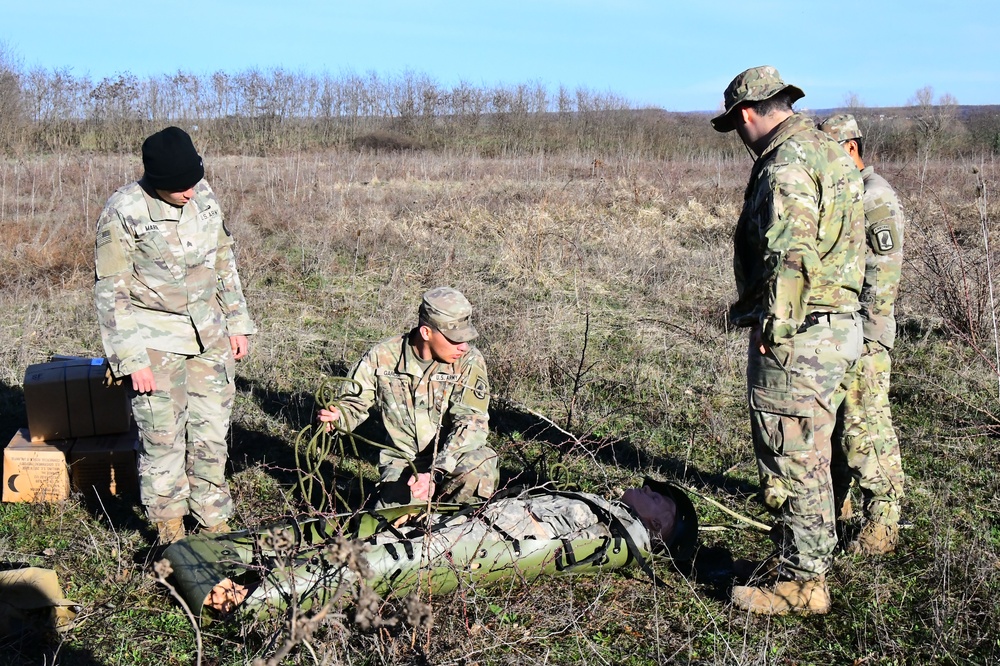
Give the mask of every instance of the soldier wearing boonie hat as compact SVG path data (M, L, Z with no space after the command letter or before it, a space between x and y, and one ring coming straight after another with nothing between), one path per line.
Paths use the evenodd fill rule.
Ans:
M237 271L233 239L223 220L219 202L204 177L204 165L188 133L177 127L168 127L147 137L142 146L143 178L121 188L110 197L98 220L95 250L95 300L104 348L115 377L129 376L133 392L132 409L141 436L138 457L140 498L163 544L185 536L184 517L190 514L208 531L227 531L233 505L225 475L228 431L235 388L235 362L249 352L248 336L257 330L250 318Z
M899 442L893 426L888 395L891 371L890 351L894 344L896 327L894 305L901 276L904 214L898 198L891 186L869 166L865 166L863 135L855 117L850 114L837 114L821 123L820 128L841 144L860 170L864 185L864 202L867 249L861 303L864 338L864 350L841 409L832 473L837 517L844 521L850 516L850 485L856 478L864 499L862 527L856 538L847 546L849 551L880 555L893 552L897 545L900 508L905 478L902 467Z
M724 93L724 112L711 120L713 128L720 132L727 132L734 129L734 113L739 105L744 103L764 101L783 91L788 91L789 102L793 103L805 96L804 92L796 86L784 83L775 67L762 66L749 69L734 78Z
M496 451L487 446L489 386L485 361L480 351L469 343L479 335L471 320L472 306L462 293L451 287L437 287L424 292L418 311L417 327L379 343L364 355L348 376L355 382L337 402L318 412L319 421L346 432L353 430L366 419L370 408L376 405L389 438L380 454L380 476L377 505L386 506L426 501L430 498L453 501L490 498L500 478Z
M732 324L750 329L747 380L751 428L763 502L776 516L777 557L767 568L773 575L732 588L735 605L755 613L827 613L831 603L825 578L837 542L829 454L837 409L842 401L848 377L860 356L861 342L858 295L861 289L864 249L861 177L844 151L805 116L792 110L792 103L804 96L802 89L784 82L775 68L764 66L748 69L734 78L724 93L725 111L711 121L720 133L735 130L756 158L745 193L744 205L734 235L734 269L738 298L729 310Z

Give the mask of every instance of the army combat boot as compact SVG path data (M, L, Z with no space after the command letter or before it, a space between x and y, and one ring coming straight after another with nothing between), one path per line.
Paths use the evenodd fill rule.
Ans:
M848 552L857 554L872 555L885 555L893 553L898 543L898 525L887 525L872 521L868 521L863 526L856 539L848 545Z
M831 599L824 575L814 579L804 580L780 581L762 587L737 586L733 588L732 596L734 604L740 608L757 614L782 615L787 613L808 614L826 614L831 608Z
M232 531L227 521L223 521L210 527L202 527L201 531L206 533L219 534L227 534Z
M155 523L158 533L159 543L162 545L169 545L185 537L185 530L182 517L178 517L162 521L158 521Z
M840 504L839 508L837 508L838 520L845 522L851 521L854 517L853 504L851 497L847 495Z

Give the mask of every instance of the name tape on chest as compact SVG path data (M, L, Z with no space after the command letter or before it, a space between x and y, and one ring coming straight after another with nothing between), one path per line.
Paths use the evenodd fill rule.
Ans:
M407 379L408 377L406 374L398 373L386 368L377 368L375 372L375 377L384 377L392 379Z
M211 207L199 213L198 218L199 222L207 222L213 219L218 217L220 215L220 211L218 207Z
M156 222L150 221L144 221L135 224L133 227L134 233L139 236L154 232L163 232L162 226Z

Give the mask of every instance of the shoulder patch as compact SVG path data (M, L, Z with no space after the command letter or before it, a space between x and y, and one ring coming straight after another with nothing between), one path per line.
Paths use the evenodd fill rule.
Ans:
M97 279L102 279L109 276L120 274L131 268L131 259L127 257L119 239L117 227L107 224L98 230L95 246L95 270Z
M112 233L110 228L105 228L98 232L96 243L96 247L100 248L106 245L112 241Z
M478 376L473 390L475 397L481 400L486 400L489 391L486 383L483 377Z
M890 222L883 222L885 223L874 224L869 227L868 234L868 240L870 248L875 254L882 255L890 254L899 250L898 234L895 225Z
M489 386L485 374L480 368L476 367L472 371L462 392L461 403L474 409L484 412L488 412L489 394Z

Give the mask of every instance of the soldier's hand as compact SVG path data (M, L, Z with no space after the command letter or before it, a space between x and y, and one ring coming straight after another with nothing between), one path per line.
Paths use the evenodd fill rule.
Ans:
M419 473L408 480L407 485L409 486L412 497L418 501L429 501L433 496L435 488L431 473Z
M238 335L234 336L230 336L230 343L234 359L239 360L246 356L249 352L249 341L247 336L243 335Z
M155 379L151 368L148 366L135 371L130 375L133 389L138 393L151 393L156 390Z
M320 409L317 415L318 420L325 425L326 432L330 432L332 428L332 423L338 421L340 418L341 414L336 407L331 406L325 409Z
M766 355L769 349L763 341L760 327L754 327L751 331L751 345L757 347L762 356Z

